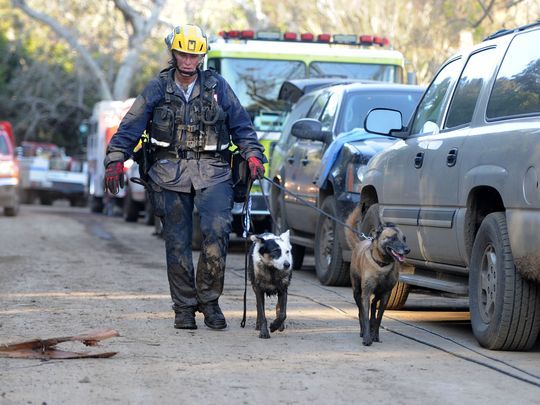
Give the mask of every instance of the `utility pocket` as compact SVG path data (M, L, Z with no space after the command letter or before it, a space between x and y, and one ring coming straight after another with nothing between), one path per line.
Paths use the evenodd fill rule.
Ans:
M167 106L156 107L153 114L151 129L151 142L162 147L168 147L173 140L175 119L174 112Z

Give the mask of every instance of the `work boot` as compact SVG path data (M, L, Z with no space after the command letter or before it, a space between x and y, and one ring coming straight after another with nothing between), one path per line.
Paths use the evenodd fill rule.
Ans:
M227 324L224 315L221 310L218 304L217 300L204 304L199 304L199 311L204 314L204 322L207 327L214 329L223 329L227 327Z
M195 308L184 308L176 311L174 324L174 328L179 329L198 329L195 321Z

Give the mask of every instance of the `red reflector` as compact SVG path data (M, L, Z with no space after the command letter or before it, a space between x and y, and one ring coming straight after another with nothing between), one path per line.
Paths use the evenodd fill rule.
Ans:
M329 34L319 34L317 37L317 41L320 42L330 42L331 38L331 35Z
M370 35L362 35L358 38L360 39L360 44L365 45L371 45L373 42L373 37Z
M377 36L373 38L373 43L380 46L384 46L389 44L388 38L378 37Z
M252 30L242 30L240 34L240 38L245 39L253 39L255 36L255 32Z
M297 38L297 34L293 32L285 32L283 35L283 39L286 40L291 41L295 41Z
M301 41L313 41L314 39L314 35L311 33L302 33L300 37L301 39Z

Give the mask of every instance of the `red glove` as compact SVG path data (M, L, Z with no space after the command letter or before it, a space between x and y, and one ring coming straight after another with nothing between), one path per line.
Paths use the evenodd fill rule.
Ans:
M261 179L264 177L265 171L263 164L257 157L253 156L252 156L248 158L248 163L250 171L251 178L254 179Z
M124 167L123 162L117 162L112 162L107 165L105 175L105 188L111 193L115 195L119 192L119 188L124 188Z

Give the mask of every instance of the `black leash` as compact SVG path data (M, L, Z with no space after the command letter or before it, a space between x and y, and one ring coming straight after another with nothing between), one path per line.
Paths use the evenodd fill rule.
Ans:
M304 205L315 210L321 214L332 220L355 233L357 235L365 239L372 240L373 238L364 234L363 232L358 232L357 230L343 222L339 219L329 214L318 207L310 203L301 197L285 188L284 187L265 176L264 179L281 190L293 196L297 200L301 202ZM270 204L269 200L264 192L262 185L261 184L261 189L267 205L269 211L273 221L275 221L273 214L270 209Z
M244 329L246 321L247 305L247 289L248 267L248 255L249 251L248 244L248 238L249 226L251 222L251 207L250 194L253 182L250 177L248 184L247 192L242 211L244 215L243 221L243 225L244 231L243 233L245 249L245 280L243 302L243 317L240 326Z

